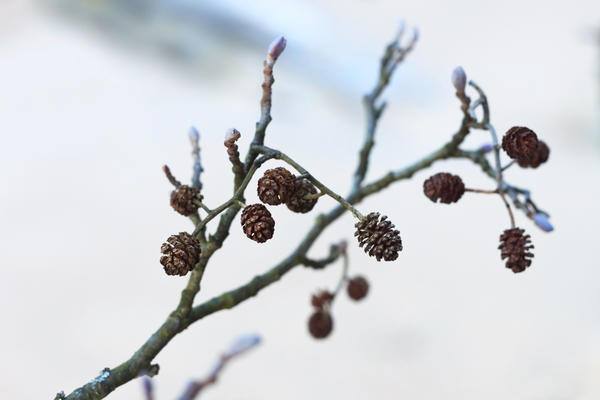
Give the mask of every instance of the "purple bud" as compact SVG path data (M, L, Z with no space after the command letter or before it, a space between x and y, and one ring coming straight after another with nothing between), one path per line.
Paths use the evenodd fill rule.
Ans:
M466 75L462 67L461 66L457 66L453 71L451 76L451 80L453 85L458 93L464 93L464 92L466 85Z
M270 44L268 52L268 57L270 62L275 62L284 50L286 46L287 40L282 36L276 39Z
M481 146L478 150L479 152L484 153L488 153L492 151L494 147L491 143L489 143Z
M241 133L236 129L235 128L231 128L226 131L224 142L225 146L228 147L230 146L241 137Z
M541 229L546 232L550 232L554 230L554 228L547 218L547 216L541 213L537 213L534 217L535 224Z

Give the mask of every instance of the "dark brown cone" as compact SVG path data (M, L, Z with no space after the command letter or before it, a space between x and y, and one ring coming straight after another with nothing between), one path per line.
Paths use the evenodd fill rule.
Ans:
M347 292L350 298L354 300L358 301L362 299L367 295L369 288L369 283L365 278L361 276L357 276L349 280L347 287Z
M264 174L258 181L257 194L262 202L271 205L278 205L286 202L293 192L295 176L289 171L282 167L278 167L278 168L266 170Z
M529 251L535 247L531 244L530 235L524 235L524 230L519 228L512 228L504 231L500 238L501 245L498 247L501 251L501 260L507 259L505 267L510 269L515 273L522 272L531 265L531 259L535 255Z
M242 212L241 217L241 223L243 230L247 237L259 243L265 242L273 237L275 225L275 222L267 208L264 205L256 203L245 207Z
M540 165L548 160L550 151L549 147L543 141L539 140L538 145L530 160L526 162L523 160L517 160L518 164L524 168L530 167L531 168L536 168Z
M179 185L175 190L171 192L170 203L173 209L184 216L188 216L195 213L199 207L194 204L194 200L202 201L203 197L200 193L200 190L186 185Z
M505 134L502 140L502 147L509 157L515 160L519 163L529 164L531 159L535 156L538 146L538 139L536 134L531 129L524 127L518 127L516 126L509 129Z
M461 198L465 191L465 187L463 181L459 176L448 173L437 173L424 181L423 187L424 193L431 201L435 202L439 199L441 203L449 204L457 201Z
M311 299L311 303L314 308L320 309L324 307L332 301L334 297L333 294L326 290L322 290L312 295Z
M298 213L306 213L312 210L319 198L306 199L305 196L318 193L316 187L306 178L294 180L294 189L286 203L287 207L292 211Z
M327 337L331 332L333 328L333 320L329 312L319 309L314 312L309 319L308 324L309 331L312 336L317 339L322 339Z
M402 242L398 230L394 230L394 225L384 216L379 220L380 214L376 212L372 212L362 220L355 224L356 230L355 235L357 238L360 247L364 247L364 251L370 256L374 256L379 262L382 258L386 261L392 261L398 258L398 252L402 250Z
M199 262L201 251L200 242L193 236L186 232L181 232L177 235L173 235L168 238L166 242L162 244L161 251L164 255L160 257L160 262L164 267L165 272L169 275L179 275L184 276L190 271L194 269L195 265Z

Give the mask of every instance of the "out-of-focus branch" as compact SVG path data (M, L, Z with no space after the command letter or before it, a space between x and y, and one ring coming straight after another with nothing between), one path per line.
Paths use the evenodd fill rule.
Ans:
M357 189L365 178L368 168L369 160L371 151L375 143L374 140L377 124L385 108L386 103L377 104L378 100L386 86L388 85L397 66L403 61L405 57L414 47L418 39L418 32L415 28L413 35L408 44L404 47L399 44L404 32L404 24L402 24L395 40L388 44L380 63L379 75L378 80L374 88L367 94L363 98L363 104L365 109L366 119L366 132L364 141L359 154L359 161L354 175L353 190Z
M204 170L201 162L199 141L201 136L195 127L191 127L189 133L189 137L192 148L193 169L193 173L191 183L194 188L202 189L201 175Z
M201 392L208 386L214 384L225 367L229 362L257 346L260 342L260 337L256 335L247 335L239 338L233 346L219 358L215 365L208 375L203 379L190 382L183 393L177 400L195 400Z
M323 269L329 265L335 262L340 256L347 246L345 241L335 244L331 245L328 256L324 258L318 259L313 259L308 257L304 255L300 255L299 257L300 264L315 269Z

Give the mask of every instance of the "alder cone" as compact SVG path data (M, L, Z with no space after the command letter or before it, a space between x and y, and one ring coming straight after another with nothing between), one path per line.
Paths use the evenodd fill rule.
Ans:
M361 276L357 276L349 280L347 287L347 292L350 298L356 301L363 299L367 295L369 288L369 283L365 278Z
M461 198L465 191L465 187L463 181L459 176L448 173L442 173L438 173L425 180L423 186L424 194L432 201L436 203L439 199L441 203L449 204L457 201Z
M311 298L311 302L312 306L318 309L322 309L323 308L332 301L334 297L333 294L326 290L322 290L314 294L313 294Z
M319 309L314 312L310 317L308 323L309 332L314 338L318 339L322 339L327 337L331 332L333 328L333 320L329 312Z
M504 230L500 237L500 246L498 247L501 251L501 258L502 260L506 259L506 268L510 269L515 273L522 272L531 265L531 259L535 255L529 251L534 247L531 243L529 234L525 235L523 229L517 228Z
M549 157L550 150L546 143L540 140L539 139L538 145L535 151L532 155L531 159L527 161L521 160L517 160L520 167L527 168L536 168L547 161Z
M526 127L520 127L516 126L509 129L505 134L502 140L502 147L509 157L515 160L520 164L529 164L536 154L538 147L538 139L536 134L530 129Z
M298 213L307 213L313 209L319 198L306 199L305 196L318 193L316 187L306 178L294 180L294 188L292 193L286 203L287 207L292 211Z
M271 205L278 205L284 203L286 203L294 191L294 187L295 175L283 167L278 167L278 168L266 170L263 176L258 181L257 194L262 202Z
M275 222L267 208L264 205L256 203L245 207L242 212L241 217L241 223L243 230L247 237L259 243L265 242L273 237L275 226Z
M394 225L384 216L380 218L379 212L372 212L362 220L355 224L356 230L355 235L357 238L360 248L364 246L364 250L369 256L376 257L377 261L381 261L382 257L386 261L392 261L396 260L398 256L398 252L402 250L402 242L398 230L394 230Z
M179 234L170 236L165 243L162 244L161 251L164 255L160 257L160 262L163 266L165 271L168 275L177 275L184 276L190 271L194 269L195 265L199 262L201 251L200 242L193 236L186 232L180 232Z
M195 213L199 207L194 204L194 200L202 201L203 197L200 193L200 190L186 185L181 185L171 192L170 203L173 209L184 216L188 216Z

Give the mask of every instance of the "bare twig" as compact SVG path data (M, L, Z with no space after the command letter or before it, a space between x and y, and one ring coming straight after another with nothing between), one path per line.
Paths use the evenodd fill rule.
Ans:
M202 390L216 382L221 372L229 362L257 346L260 342L260 337L253 335L240 337L228 351L221 355L215 365L207 376L203 379L190 382L183 393L177 400L192 400L196 399Z
M200 136L199 132L197 131L195 127L191 127L189 133L189 137L192 148L193 170L192 181L192 187L202 189L201 175L204 170L202 164L200 154L200 148L199 144Z
M386 103L376 104L384 89L388 85L397 66L403 61L405 57L414 47L418 39L418 31L415 29L413 35L406 47L402 47L399 43L404 33L404 24L402 23L395 40L388 44L381 60L378 80L374 88L367 94L363 98L363 103L366 115L366 132L364 141L361 149L359 153L359 161L354 175L353 190L358 188L366 176L371 151L375 143L374 139L377 123L385 108Z
M181 182L176 179L171 172L169 167L167 165L163 165L162 169L165 175L171 184L176 188L180 186L181 186Z
M239 157L240 156L236 142L241 136L240 132L233 127L226 132L225 137L224 144L227 149L227 153L230 161L232 165L232 170L234 174L234 190L238 189L245 176L245 168Z
M299 164L290 157L278 150L271 149L264 146L252 146L259 152L265 154L272 154L274 158L284 161L293 167L307 179L308 179L322 192L326 194L338 202L360 220L364 219L363 218L362 214L341 196L323 184Z
M272 95L272 86L274 82L273 72L273 68L277 60L286 47L287 41L283 36L278 38L270 45L268 53L264 63L262 90L262 97L260 101L261 115L259 120L256 124L255 134L252 145L263 145L265 136L266 129L272 119L271 115ZM251 166L258 154L252 150L251 146L245 160L245 165L247 169Z

